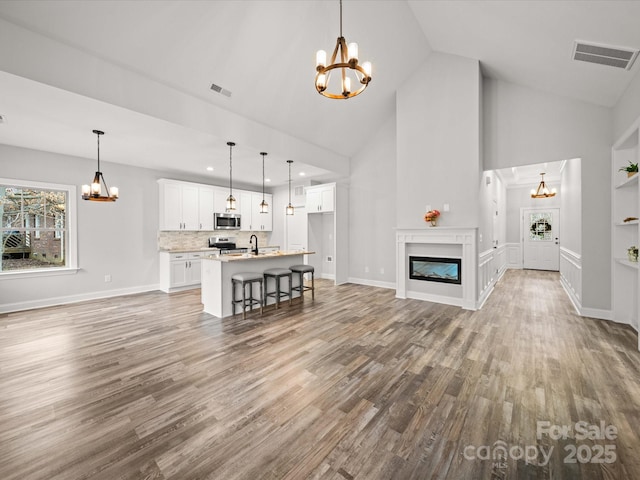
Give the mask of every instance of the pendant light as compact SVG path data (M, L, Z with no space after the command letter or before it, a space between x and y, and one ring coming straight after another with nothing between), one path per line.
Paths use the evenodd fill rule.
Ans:
M547 198L552 197L556 195L555 188L551 191L548 189L545 183L544 178L545 173L540 173L541 177L540 185L539 183L537 190L531 190L531 198Z
M261 152L260 155L262 155L262 201L260 205L259 213L269 213L269 208L268 204L265 200L265 178L264 157L268 154L265 152Z
M358 47L357 43L350 43L347 48L346 41L342 34L342 0L340 0L340 33L334 50L329 65L326 65L326 53L323 49L316 52L316 71L315 86L317 91L323 96L334 99L347 99L356 96L365 90L371 80L372 67L370 62L364 62L361 67L358 63ZM330 93L328 89L331 71L339 68L341 76L341 93ZM351 88L352 77L361 84L354 92ZM339 51L340 53L339 58L335 61Z
M118 199L119 193L117 187L108 188L102 172L100 170L100 136L105 134L104 132L99 130L93 130L93 132L97 137L97 159L98 167L91 185L82 185L82 197L84 200L95 201L109 201L114 202ZM102 195L102 185L104 185L106 195Z
M294 215L294 208L291 202L291 165L293 162L293 160L287 160L288 165L289 169L289 181L288 179L289 187L289 202L286 208L286 215Z
M232 191L232 149L236 144L230 140L227 144L230 149L230 157L229 168L230 172L229 189L229 195L226 201L226 209L227 211L236 209L236 200L233 196Z

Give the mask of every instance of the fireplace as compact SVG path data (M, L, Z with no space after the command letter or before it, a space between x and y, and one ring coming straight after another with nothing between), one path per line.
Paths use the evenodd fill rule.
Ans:
M429 257L415 256L409 256L409 278L417 280L446 283L458 284L462 284L461 267L461 258L455 258Z

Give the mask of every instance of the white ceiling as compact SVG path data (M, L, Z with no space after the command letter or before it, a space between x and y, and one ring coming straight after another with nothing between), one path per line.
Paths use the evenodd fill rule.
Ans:
M464 1L345 0L343 7L343 33L347 40L359 42L361 59L373 62L373 81L365 93L347 101L328 100L316 93L313 86L315 50L332 50L339 32L339 2L322 0L193 1L27 1L0 0L0 18L125 68L191 96L345 157L355 155L395 110L395 91L432 50L478 59L486 76L612 108L639 69L640 61L629 71L570 60L575 39L626 47L640 48L640 1ZM90 158L95 158L95 138L90 131L96 127L107 132L101 143L102 159L170 171L178 169L190 174L228 179L228 138L196 130L6 74L0 74L0 114L7 116L7 123L0 125L0 143L34 148ZM238 145L234 151L234 177L248 184L261 184L260 145ZM286 145L267 155L266 172L277 185L286 182ZM331 177L331 173L314 163L294 158L294 175L304 168L311 179ZM210 91L213 82L232 92L231 98ZM212 175L203 170L210 163L216 168Z

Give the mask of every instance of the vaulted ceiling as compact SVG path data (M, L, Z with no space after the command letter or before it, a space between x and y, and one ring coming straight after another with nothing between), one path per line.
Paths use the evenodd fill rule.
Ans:
M39 38L73 49L134 73L150 83L170 88L223 114L237 115L320 149L311 156L295 158L296 172L306 169L310 179L336 175L335 168L323 165L323 156L345 160L357 153L395 111L395 92L433 50L480 60L483 75L602 106L614 106L640 67L638 61L630 71L575 61L570 57L575 39L623 47L640 48L640 1L497 1L343 0L343 33L347 40L359 42L361 59L373 62L373 82L362 95L346 101L329 100L317 94L313 86L315 50L332 50L339 32L339 5L337 0L177 1L28 1L0 0L0 19ZM228 149L225 143L233 133L210 131L136 111L135 104L114 106L72 91L54 89L59 70L70 66L51 63L51 78L21 79L16 57L22 56L20 43L0 56L0 112L8 120L0 126L0 143L52 151L88 158L95 157L95 140L86 124L108 131L103 140L105 160L142 166L224 179L228 171ZM237 174L248 184L260 184L259 152L267 147L258 138L237 145ZM271 141L266 172L276 186L287 180L286 161L294 151L286 141ZM212 82L231 92L230 98L210 90ZM49 62L44 58L22 58L24 62ZM216 166L213 175L203 169L208 165Z

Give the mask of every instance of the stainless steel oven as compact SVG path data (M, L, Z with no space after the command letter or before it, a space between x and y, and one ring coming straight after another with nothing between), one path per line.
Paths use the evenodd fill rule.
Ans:
M241 227L241 218L240 214L230 213L214 213L214 230L239 230Z

